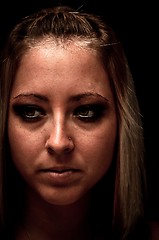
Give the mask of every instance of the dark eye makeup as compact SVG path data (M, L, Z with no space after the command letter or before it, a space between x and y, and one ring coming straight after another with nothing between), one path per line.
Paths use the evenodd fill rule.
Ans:
M100 103L94 103L90 104L85 104L75 107L72 112L72 116L83 122L95 122L101 119L104 115L108 107L106 104ZM21 104L17 103L19 104L13 104L13 110L15 114L19 117L25 122L35 122L39 121L47 115L47 112L42 108L36 105L26 104Z
M20 117L23 121L33 122L38 121L47 114L45 112L42 108L35 105L23 104L15 104L14 106L13 104L13 109L16 115Z
M97 103L99 104L94 104L84 105L77 107L74 111L74 116L80 120L86 122L94 122L99 120L104 114L107 109L107 106L105 104L101 104Z

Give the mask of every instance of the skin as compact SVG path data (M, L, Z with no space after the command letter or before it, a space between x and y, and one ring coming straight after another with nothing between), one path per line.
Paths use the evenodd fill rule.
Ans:
M116 139L117 131L117 120L113 95L110 85L108 75L98 57L91 50L82 49L73 43L66 48L62 48L51 43L42 42L35 47L30 49L23 57L14 82L10 98L9 110L8 135L13 162L27 184L27 195L31 206L37 206L41 200L43 205L50 206L62 207L75 205L81 201L83 205L83 200L89 191L102 177L108 170L112 161Z

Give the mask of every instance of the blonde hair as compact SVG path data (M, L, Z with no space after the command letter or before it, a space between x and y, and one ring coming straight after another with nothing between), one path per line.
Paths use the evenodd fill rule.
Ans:
M7 117L9 97L17 70L23 55L29 48L37 45L39 41L47 40L52 41L65 47L70 41L77 42L81 48L85 48L97 52L109 75L111 85L114 95L116 103L116 107L118 118L118 135L117 144L115 181L114 200L113 221L121 233L123 240L128 235L138 221L144 214L144 207L143 200L145 188L144 150L144 144L142 122L139 106L132 77L122 45L114 32L100 17L89 14L77 12L67 7L58 7L53 9L45 9L31 16L26 17L14 28L9 37L7 45L5 49L1 72L0 115L1 122L0 129L0 216L2 224L5 220L5 212L3 211L5 204L4 194L6 190L7 168L6 163L10 157L9 150L9 146L7 138Z

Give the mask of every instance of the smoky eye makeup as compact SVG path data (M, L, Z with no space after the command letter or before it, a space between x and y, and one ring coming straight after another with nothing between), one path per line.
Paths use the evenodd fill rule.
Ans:
M102 117L104 117L106 113L108 110L108 106L106 104L102 103L92 103L90 104L86 104L78 106L74 111L73 115L78 119L81 121L86 122L95 122L99 121Z
M20 118L24 121L29 122L33 122L38 121L46 115L45 111L40 107L36 105L28 104L13 104L12 109L13 107L13 112Z

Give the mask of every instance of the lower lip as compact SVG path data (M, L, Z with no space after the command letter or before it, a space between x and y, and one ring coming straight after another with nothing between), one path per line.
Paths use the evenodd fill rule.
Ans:
M43 172L44 176L48 179L51 184L55 186L55 185L60 186L65 186L72 183L72 184L80 180L81 176L81 172L76 170L71 170L69 171L61 172L47 171Z

